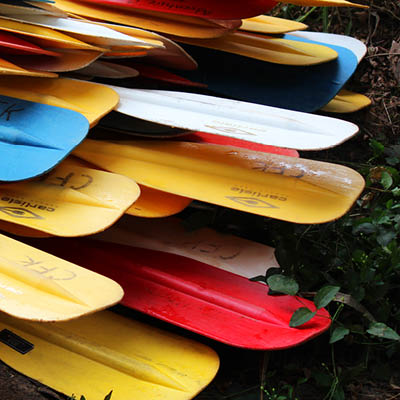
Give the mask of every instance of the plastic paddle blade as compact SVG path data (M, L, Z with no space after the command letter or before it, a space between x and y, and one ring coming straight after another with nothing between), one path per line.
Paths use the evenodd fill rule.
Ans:
M192 132L177 140L189 141L193 141L199 143L209 143L216 144L233 146L247 149L255 151L268 153L288 156L293 157L299 157L299 154L297 150L261 144L248 141L240 139L233 138L226 136L211 134L203 132Z
M83 240L68 244L71 251L65 251L66 243L49 238L44 241L46 247L56 254L89 267L93 270L110 277L121 284L125 293L122 304L163 320L211 338L233 346L262 350L278 350L298 345L311 339L328 329L330 322L329 313L325 309L318 310L318 315L299 329L289 327L290 318L297 309L304 306L314 309L313 302L302 299L302 303L294 296L268 296L268 287L263 284L185 257L146 249L136 248L108 243Z
M133 205L126 210L126 214L140 217L155 218L167 217L179 213L189 206L192 201L192 199L174 194L154 189L141 185L140 186L140 196Z
M86 76L90 77L94 77L112 79L123 79L137 77L140 73L135 69L127 66L109 62L101 60L98 60L83 68L76 71L77 74Z
M34 181L0 185L0 219L59 236L78 236L87 235L101 231L113 224L132 204L139 196L140 190L137 184L126 177L88 168L83 168L64 163L39 181Z
M48 171L64 159L85 137L89 128L88 120L82 115L74 111L48 105L41 104L6 96L0 96L0 154L0 181L18 181L38 176Z
M0 220L0 231L7 233L18 236L27 237L41 238L53 236L51 234L30 228L17 224L16 224L9 222Z
M195 71L182 71L181 75L191 80L206 84L208 88L217 94L245 101L287 109L306 112L314 112L329 102L339 91L351 76L355 70L358 64L357 58L353 52L344 47L326 44L338 53L338 58L328 63L306 67L299 66L295 67L274 64L229 53L187 45L183 46L199 62L199 69ZM285 34L285 38L296 40L309 40Z
M221 38L205 40L182 38L177 38L180 42L193 45L235 54L271 63L286 65L301 66L315 65L332 61L338 57L337 52L331 48L323 45L270 37L244 32L237 32L228 34Z
M51 56L58 56L58 54L54 52L46 50L27 41L22 39L19 37L0 30L0 47L2 53L13 54L39 54Z
M321 108L322 111L334 113L348 113L355 112L367 107L371 104L371 100L367 97L361 94L356 93L343 89L328 104Z
M134 2L127 0L84 0L86 2L113 7L117 7L127 9L142 9L162 12L183 15L214 19L240 19L254 16L265 13L272 9L277 3L272 0L249 0L244 3L241 0L229 1L224 0L216 2L212 0L195 0L185 1L173 0L169 2L156 2L149 0L143 0L139 2Z
M327 148L335 146L355 135L358 131L358 127L346 121L297 112L233 100L183 92L139 89L133 89L111 86L120 95L120 101L116 109L119 112L138 118L170 126L196 131L200 131L249 141L261 144L303 150L314 150Z
M50 72L39 71L35 70L25 69L10 62L0 58L0 76L3 75L8 75L6 76L14 75L21 76L44 77L50 77L54 78L57 77L57 74Z
M87 140L73 152L77 156L107 170L125 175L144 185L179 195L247 212L297 223L321 223L339 218L348 211L361 192L365 184L363 178L356 171L339 165L303 159L256 152L235 147L193 143L156 141L146 142L133 142L125 145Z
M209 228L203 228L189 231L185 228L184 221L175 217L152 219L137 218L125 216L109 229L94 236L96 240L149 249L171 253L190 258L247 278L251 278L265 274L269 268L280 268L274 255L275 249L260 243L254 242L228 234L221 233Z
M66 78L48 79L21 77L0 77L0 94L49 105L65 108L76 111L84 115L88 120L91 126L95 125L101 118L115 108L119 101L119 97L117 93L107 86L85 81Z
M368 6L351 2L344 0L285 0L285 3L297 5L302 6L328 7L349 7L368 8Z
M72 393L92 400L101 399L112 390L112 400L122 400L160 399L167 400L190 400L214 378L219 366L219 358L212 349L204 345L177 335L132 320L107 311L103 311L74 321L51 323L36 323L23 321L0 315L0 351L4 362L27 376L68 395Z
M240 26L240 30L264 34L281 34L293 31L303 30L307 28L307 25L296 21L280 18L264 15L259 15L254 17L245 19L242 21L242 25Z
M0 234L0 278L1 282L0 291L1 298L0 307L1 311L18 318L40 321L60 321L75 318L104 309L119 302L123 295L122 288L115 282L105 277L41 251Z
M105 7L88 3L79 3L68 0L56 0L55 5L62 10L74 14L94 19L106 21L169 34L178 36L202 38L210 38L222 36L228 32L238 28L241 24L240 20L229 22L228 27L213 21L202 18L196 17L169 14L145 10L136 11L120 10L115 8Z

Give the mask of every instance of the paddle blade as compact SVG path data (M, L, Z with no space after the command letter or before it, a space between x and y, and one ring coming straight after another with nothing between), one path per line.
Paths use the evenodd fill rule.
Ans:
M1 311L18 318L40 321L60 321L75 318L104 309L119 302L123 295L122 288L112 280L19 242L0 234L0 246L1 250L0 263L0 295L1 299L0 306Z
M119 95L112 89L107 86L85 81L66 78L48 79L44 78L14 77L0 77L0 94L34 102L65 108L76 111L84 115L88 120L91 127L95 125L101 118L115 108L119 101Z
M264 15L260 15L254 17L242 20L242 25L240 26L240 30L264 34L281 34L293 31L303 30L307 28L307 25L296 21Z
M290 318L297 309L303 306L315 309L313 303L304 299L300 300L294 296L270 296L266 285L245 278L194 260L171 254L102 242L98 243L91 241L68 241L68 248L73 251L65 251L66 242L49 239L43 241L46 248L57 254L80 263L117 281L123 286L125 293L122 304L203 335L233 346L262 350L276 350L288 348L302 343L313 338L328 329L330 322L329 313L325 309L318 310L318 315L299 329L289 327Z
M64 163L39 181L0 185L0 219L59 236L76 236L87 235L104 230L115 222L132 204L139 196L140 190L137 184L126 177L88 168L82 168Z
M0 181L17 181L31 178L42 174L48 171L64 159L75 146L81 142L88 132L89 126L88 120L82 115L74 111L48 105L36 103L5 96L0 96L0 171Z
M329 112L334 113L348 113L355 112L367 107L371 104L371 100L367 97L361 94L356 93L343 89L333 98L328 104L321 108L321 111Z
M351 7L364 8L368 8L368 6L351 2L344 0L287 0L289 1L285 1L285 3L303 6L327 7Z
M8 317L4 314L0 315L0 349L2 360L13 368L38 381L68 395L72 393L93 400L101 399L112 390L112 400L139 400L143 399L190 400L214 378L219 366L219 358L211 348L196 342L120 316L110 312L104 311L74 321L51 323L30 323ZM30 344L22 349L17 344L26 343Z
M183 196L251 213L299 223L320 223L339 218L350 208L361 192L364 186L364 179L355 171L340 165L256 152L235 147L193 143L156 141L148 142L132 142L123 145L112 143L87 140L74 151L75 155L104 169L125 175L144 185Z

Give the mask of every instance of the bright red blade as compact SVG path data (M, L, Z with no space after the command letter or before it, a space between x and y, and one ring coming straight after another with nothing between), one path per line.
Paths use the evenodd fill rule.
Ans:
M142 9L175 14L199 17L211 19L239 19L253 17L265 13L273 8L277 3L272 0L229 0L171 0L165 1L143 0L138 1L124 0L84 0L84 1L101 5L122 8L127 8Z
M315 309L312 302L292 296L269 296L267 286L188 258L161 252L102 242L53 238L36 241L35 245L49 252L116 280L123 287L125 294L122 304L184 328L230 345L249 349L276 350L295 346L313 338L328 329L331 321L327 311L322 308L312 320L298 328L289 328L289 321L294 311L303 306Z

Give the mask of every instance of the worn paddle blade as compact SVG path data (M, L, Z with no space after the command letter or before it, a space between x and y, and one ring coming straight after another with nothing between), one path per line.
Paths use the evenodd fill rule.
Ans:
M1 282L0 291L1 298L0 310L14 317L38 321L59 321L72 319L101 310L119 302L123 295L122 288L115 282L105 277L41 251L0 234L0 278Z
M301 6L305 6L310 7L308 6L323 7L351 7L364 8L368 8L368 6L351 2L344 0L285 0L285 3L297 5Z
M274 249L260 243L254 242L229 234L223 234L209 228L202 228L194 230L185 229L184 221L175 217L152 219L137 218L125 216L109 229L93 236L94 239L118 244L166 252L190 258L247 278L264 275L269 268L280 268L274 255Z
M235 54L267 62L278 64L298 66L304 66L315 65L328 62L335 59L339 56L336 51L326 46L317 44L270 37L242 32L237 32L228 34L221 38L205 40L182 38L175 39L183 43L207 48Z
M219 341L234 346L260 350L278 350L298 345L313 338L328 329L330 322L329 313L323 309L319 310L317 315L300 329L289 327L289 321L294 311L303 306L316 310L311 301L290 296L268 296L268 287L262 283L250 281L243 277L182 256L110 243L80 240L64 242L51 239L42 240L44 246L52 252L89 267L93 270L111 277L121 284L125 293L122 304L174 324Z
M242 20L242 24L239 29L242 30L256 33L269 34L281 34L293 31L297 31L306 29L307 25L296 21L264 15L259 15L254 17L245 19Z
M85 137L89 128L88 120L82 115L74 111L52 106L45 104L41 104L6 96L0 96L0 171L0 181L16 181L28 179L42 174L48 171L64 159Z
M334 113L348 113L355 112L367 107L371 104L371 100L367 97L361 94L356 93L346 90L342 89L339 93L335 98L331 100L328 104L321 108L322 111Z
M268 145L291 148L299 150L314 150L327 148L335 146L350 138L358 132L358 127L346 121L297 112L233 100L183 92L124 88L115 86L110 86L120 95L120 101L116 111L135 117L165 125L196 131L200 131Z
M330 44L326 44L338 53L338 59L329 62L308 67L304 66L293 67L262 62L262 61L229 53L187 45L183 46L199 62L199 69L195 71L182 71L181 74L188 79L205 84L209 89L217 94L240 100L287 109L305 112L314 112L329 102L339 91L351 76L357 67L358 60L355 54L347 48ZM285 35L285 38L323 44L295 36Z
M127 66L109 62L101 60L97 60L84 68L74 72L78 73L76 74L92 77L97 77L110 79L119 79L132 78L138 76L139 72L135 69Z
M25 69L21 67L11 63L10 62L0 58L0 75L8 75L6 76L14 75L21 76L44 77L53 77L53 78L57 77L57 74L49 72L38 71L29 69Z
M361 192L364 186L364 180L356 171L339 165L303 159L256 152L235 147L193 143L156 141L148 142L133 142L125 145L87 140L74 151L75 155L107 170L123 174L146 186L183 196L251 213L298 223L321 223L339 218L350 208Z
M55 5L62 10L67 12L85 17L126 25L158 32L187 37L206 38L218 37L223 35L230 31L238 28L241 24L240 20L230 23L228 27L216 22L202 18L196 17L169 14L158 12L152 12L144 10L136 11L121 10L109 7L102 7L94 4L64 0L56 0Z
M277 3L272 0L249 0L245 2L238 0L233 1L219 0L218 2L211 0L192 0L188 2L184 2L177 0L173 0L169 2L155 2L151 0L145 0L134 2L127 0L83 0L87 2L112 7L116 7L127 10L132 9L142 9L154 11L213 19L240 19L254 16L265 13L273 8Z
M30 323L9 317L4 314L0 314L0 351L4 362L24 374L67 395L75 394L91 400L101 399L112 390L112 400L158 399L169 400L190 400L214 378L219 366L219 358L211 348L191 340L152 327L107 311L104 311L72 321L53 323Z
M84 115L88 120L92 128L101 118L115 108L119 101L119 97L117 93L107 86L80 80L76 80L67 78L47 79L23 77L0 77L0 94L44 104L65 108L76 111Z
M33 181L10 184L4 184L0 186L0 219L59 236L78 236L87 235L101 231L113 224L132 204L139 197L140 191L136 183L125 177L93 169L77 167L68 163L62 164L39 181Z

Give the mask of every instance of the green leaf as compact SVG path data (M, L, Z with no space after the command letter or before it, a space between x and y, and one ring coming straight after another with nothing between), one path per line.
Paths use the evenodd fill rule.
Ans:
M398 187L394 187L396 188L392 189L392 194L397 197L398 196L400 196L400 188Z
M111 400L112 392L114 391L111 390L109 394L103 399L105 400Z
M349 334L350 330L347 328L340 326L334 329L331 335L329 343L332 344L343 339L345 336Z
M362 233L368 234L373 233L375 233L377 229L376 226L371 223L365 222L366 223L362 223L354 227L352 231L353 234Z
M289 325L291 327L297 327L307 322L313 318L315 316L316 312L312 312L309 308L305 307L301 307L295 311L292 316L290 320Z
M386 171L383 171L382 173L380 182L382 185L386 190L390 188L392 186L393 182L393 178L392 178L391 174Z
M294 295L298 292L299 288L299 286L295 280L294 279L284 275L278 274L276 274L271 276L267 278L267 283L271 290L276 291L274 292L279 292L290 295Z
M372 335L387 339L396 340L400 341L400 335L399 335L392 329L385 324L383 323L378 322L374 322L370 324L369 329L367 329L367 332Z
M85 396L81 395L80 400L86 400Z
M383 247L387 246L397 235L397 232L396 232L392 230L385 230L381 232L380 232L376 239L379 244Z
M322 308L329 304L334 298L340 289L340 287L339 286L335 286L327 285L319 290L316 294L314 298L314 303L317 308L318 309Z
M369 144L373 151L375 157L379 156L383 153L384 149L385 149L383 144L373 139L372 139Z

